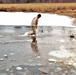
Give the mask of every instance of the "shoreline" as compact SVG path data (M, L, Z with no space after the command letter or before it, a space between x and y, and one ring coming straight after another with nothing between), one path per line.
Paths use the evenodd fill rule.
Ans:
M63 15L69 16L75 18L76 18L76 8L75 10L76 6L76 3L31 3L25 4L27 3L23 4L0 4L0 11L9 12L35 12L48 13L58 14Z

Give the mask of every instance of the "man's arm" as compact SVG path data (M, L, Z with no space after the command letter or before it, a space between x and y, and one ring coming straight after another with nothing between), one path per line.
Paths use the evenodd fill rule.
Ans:
M38 21L38 20L36 20L36 27L37 29Z

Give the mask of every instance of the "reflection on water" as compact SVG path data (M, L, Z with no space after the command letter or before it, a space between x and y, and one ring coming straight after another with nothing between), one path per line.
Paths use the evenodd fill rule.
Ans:
M39 52L37 44L37 41L36 36L32 36L31 39L32 37L31 47L33 51L36 55L37 56L41 55L39 53Z

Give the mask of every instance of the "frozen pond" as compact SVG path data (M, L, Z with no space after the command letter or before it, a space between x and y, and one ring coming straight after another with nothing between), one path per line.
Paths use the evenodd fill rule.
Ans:
M19 36L22 35L27 31L31 31L30 26L0 26L0 75L76 75L76 28L74 27L54 26L38 26L37 34L40 35L36 37L26 36Z

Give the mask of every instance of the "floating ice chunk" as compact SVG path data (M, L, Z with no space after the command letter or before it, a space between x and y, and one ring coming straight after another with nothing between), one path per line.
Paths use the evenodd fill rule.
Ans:
M50 68L51 67L42 67L37 69L42 72L47 74L49 72Z
M71 57L75 56L75 54L70 52L67 50L61 49L63 50L53 51L52 51L48 54L59 58L64 58Z
M76 63L72 63L74 67L76 67Z
M27 70L27 68L24 69Z
M13 72L13 70L10 70L10 73L14 73ZM11 75L12 75L13 74L11 74Z
M73 63L71 62L65 62L65 64L69 65L73 65Z
M54 70L55 74L57 72L59 72L63 70L59 67L56 67Z
M12 60L16 61L16 59L14 59Z
M75 74L76 75L76 70L75 69L71 69L70 72L71 73L73 73L70 75L74 75Z
M2 35L0 35L0 38L2 38Z
M19 71L23 69L20 67L16 67L16 70L20 70Z
M56 62L56 60L54 59L49 58L49 62Z
M6 54L3 55L5 56L3 57L8 58L8 55Z
M14 55L14 53L10 53L10 55Z
M1 58L0 61L3 61L3 58Z
M40 56L39 56L36 58L40 58Z
M61 71L63 70L59 67L57 67L56 69L57 71Z
M66 64L70 65L74 65L72 66L76 67L76 62L72 60L68 60L70 61L66 62Z
M10 69L7 68L6 71L8 72Z

